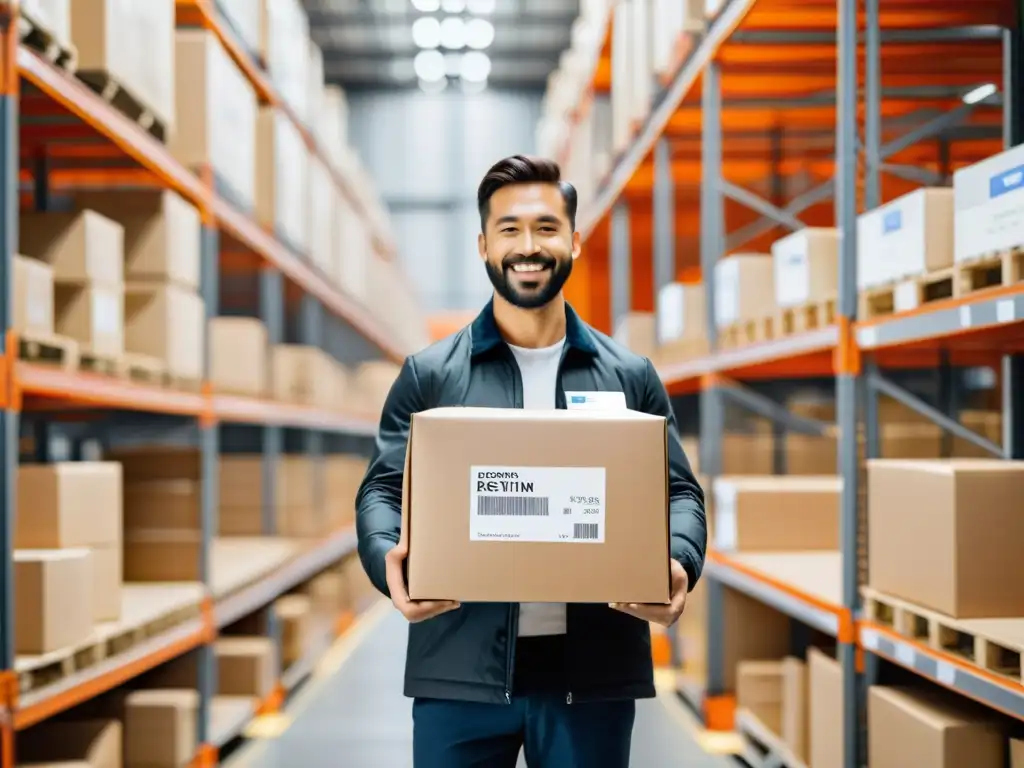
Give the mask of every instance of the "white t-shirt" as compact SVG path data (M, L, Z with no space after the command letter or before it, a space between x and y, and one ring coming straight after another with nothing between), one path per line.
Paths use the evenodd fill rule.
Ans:
M554 345L542 348L525 348L509 345L518 364L523 384L523 408L533 410L553 410L556 406L556 389L559 385L558 371L565 339ZM522 603L520 607L518 636L541 636L566 634L566 606L559 603Z

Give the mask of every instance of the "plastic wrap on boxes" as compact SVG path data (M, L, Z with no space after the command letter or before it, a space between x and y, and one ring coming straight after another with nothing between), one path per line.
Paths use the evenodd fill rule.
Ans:
M227 188L229 197L248 208L254 201L257 103L253 88L211 32L198 30L181 30L176 35L176 101L180 123L170 142L170 149L178 160L192 168L208 163L212 166L220 186Z
M216 0L219 9L242 44L251 54L258 51L260 44L261 22L261 5L268 0Z
M292 108L301 122L309 124L308 84L309 56L308 49L310 32L308 18L299 0L267 0L261 4L263 12L262 41L261 51L272 80L283 98Z
M129 2L125 0L75 0L71 5L70 37L78 52L78 73L104 73L143 107L152 113L170 134L173 130L175 121L175 0L147 0L143 2Z
M335 201L333 180L327 168L320 160L313 158L310 163L310 173L309 194L310 198L309 213L309 252L312 262L327 275L332 274L333 232L332 218Z
M299 131L283 112L267 107L261 110L258 121L256 162L257 166L257 217L261 224L272 226L281 237L300 251L308 250L308 217L307 206L296 202L306 200L308 195L310 155Z

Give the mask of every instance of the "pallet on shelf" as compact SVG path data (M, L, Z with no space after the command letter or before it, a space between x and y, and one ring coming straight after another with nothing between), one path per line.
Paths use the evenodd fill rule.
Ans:
M146 355L127 353L124 357L122 363L123 376L134 382L155 386L164 386L166 379L166 371L164 363L158 358Z
M1022 660L1024 653L1024 618L963 619L958 620L863 586L864 609L867 619L932 649L962 659L992 674L1019 684L1024 683Z
M793 307L784 308L780 310L775 326L778 336L789 336L820 329L834 324L836 316L836 298L828 298Z
M83 643L40 656L20 656L16 659L15 671L18 676L20 693L28 693L45 687L127 651L147 640L199 616L205 591L201 584L127 584L122 586L122 617L120 621L98 624L91 637Z
M18 12L18 35L20 43L39 53L51 63L70 74L74 74L77 68L78 52L74 45L67 41L60 40L51 27L42 17L38 16L30 4L22 4Z
M70 338L53 334L40 334L21 332L18 337L19 347L19 359L35 364L48 365L54 366L67 371L75 371L79 369L80 361L80 348L78 342Z
M864 320L892 315L899 311L906 311L933 302L948 299L956 295L956 277L954 268L948 268L862 290L859 295L858 318Z
M719 329L718 338L719 347L723 349L733 349L760 342L774 340L778 335L778 319L775 315L753 320L748 320L732 324Z
M1012 285L1024 279L1024 246L1019 246L1009 250L990 254L956 264L956 283L954 287L954 295L960 296L990 287Z
M77 77L111 106L132 120L142 129L161 142L167 141L168 127L144 102L135 95L111 73L101 71L76 71Z

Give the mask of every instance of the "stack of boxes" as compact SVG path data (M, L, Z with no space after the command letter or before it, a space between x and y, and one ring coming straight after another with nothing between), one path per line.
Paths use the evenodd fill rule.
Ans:
M109 462L70 462L19 466L14 537L15 557L15 642L17 654L42 655L87 642L96 624L121 619L122 556L122 497L120 464Z
M211 319L208 324L210 357L208 379L214 391L253 397L266 397L269 391L270 372L269 368L270 348L267 328L259 319L246 317L232 317L224 316Z

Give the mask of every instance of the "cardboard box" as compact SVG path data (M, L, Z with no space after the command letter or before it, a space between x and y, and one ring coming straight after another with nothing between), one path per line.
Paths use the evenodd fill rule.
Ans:
M1024 147L1013 147L953 173L953 226L954 258L957 263L966 262L995 253L1012 249L1024 243Z
M306 584L304 591L309 598L312 612L317 620L333 620L341 612L349 608L349 598L348 581L343 569L344 563L332 570L322 573Z
M271 692L276 681L277 668L274 643L270 638L247 637L249 638L222 638L215 642L214 649L218 666L218 694L226 696L248 696L263 698Z
M199 692L194 690L155 689L134 691L126 698L124 760L124 768L178 768L188 764L194 757L198 747L198 726Z
M810 648L807 655L808 673L808 763L811 768L825 768L843 765L845 748L843 719L844 707L843 678L841 666L834 658L815 648Z
M215 317L208 322L210 357L210 368L209 379L215 390L225 392L260 397L267 395L269 378L269 341L267 327L259 319L242 317Z
M52 267L55 282L90 283L117 288L123 284L124 258L124 229L119 224L93 211L82 211L75 213L21 213L19 221L19 251L27 256L41 260Z
M124 298L122 286L102 286L95 284L57 283L54 296L56 333L78 341L84 349L99 357L117 360L123 357L125 349L123 304Z
M313 602L308 596L296 594L283 597L275 602L274 609L281 626L281 664L286 668L302 659L309 647L312 636Z
M644 312L630 312L621 318L614 332L613 337L615 341L637 354L649 358L653 356L655 351L655 314Z
M1010 741L1010 768L1024 768L1024 740L1012 739Z
M726 552L839 550L839 512L842 484L841 478L835 476L803 477L737 477L721 476L714 479L715 549Z
M22 464L17 469L17 512L15 516L14 545L15 549L52 549L120 545L122 529L122 466L116 462L62 462L51 464Z
M946 188L922 188L901 197L887 204L858 216L857 235L858 288L862 289L885 284L903 278L950 267L953 262L953 190Z
M18 733L18 766L36 765L42 768L74 767L89 768L122 768L122 724L115 720L82 720L78 721L60 722L47 721Z
M192 290L169 284L130 283L126 286L124 303L125 323L125 347L129 352L155 357L166 363L168 374L190 381L200 381L203 377L203 365L204 335L206 323L204 302L200 296Z
M837 297L838 293L838 271L841 236L837 229L807 227L775 242L771 249L773 262L775 297L779 308L797 307Z
M667 435L665 419L630 411L525 411L516 409L438 408L413 415L406 462L403 533L409 540L408 580L411 598L496 602L630 602L663 603L669 600L667 500Z
M263 2L252 2L252 0L218 0L217 4L228 22L247 52L255 55L259 52L261 39L262 9Z
M868 465L868 526L869 586L877 590L956 618L1010 618L1024 615L1024 564L1018 543L1024 540L1024 517L1019 514L1019 501L1024 495L1024 462L995 459L958 459L927 461L869 460Z
M721 259L715 265L714 281L715 299L715 321L719 328L750 320L759 320L775 313L775 297L773 263L771 256L763 254L734 254Z
M657 343L663 346L684 339L702 339L706 337L706 318L705 289L702 283L691 284L673 283L660 288L657 300Z
M16 654L41 655L79 645L89 638L94 628L93 567L92 554L89 549L46 549L14 550L14 578L15 604L14 608L15 650Z
M736 695L737 707L746 709L758 718L772 733L780 734L782 729L782 694L783 664L778 661L740 661L736 668Z
M155 529L126 532L124 544L124 578L126 583L137 582L145 583L158 582L196 582L202 580L201 559L202 536L198 531Z
M199 531L201 526L201 483L190 480L157 480L153 481L131 481L124 485L124 529L127 534L147 530L170 530Z
M984 711L964 699L955 699L942 693L909 689L871 686L868 696L868 762L871 768L906 768L910 766L928 766L932 768L1004 768L1006 734L997 723L997 715L990 711Z
M91 548L93 563L93 619L98 623L120 621L122 611L123 561L123 544L119 541L118 544Z
M309 67L308 44L310 36L309 22L305 10L299 0L276 0L272 2L259 3L262 15L260 52L273 81L282 97L292 108L301 122L308 123L309 115L308 93Z
M13 304L12 329L24 337L49 337L54 333L54 280L52 267L40 260L15 255L13 261Z
M808 729L808 675L806 663L801 659L794 657L788 657L783 660L782 673L782 698L781 735L786 745L792 750L793 754L802 760L806 760L807 755Z
M255 190L256 136L257 99L251 84L241 72L213 33L203 30L185 30L175 31L175 101L178 118L176 130L168 143L168 148L179 162L193 169L208 165L213 171L221 188L234 201L245 207L253 206Z
M301 345L280 344L273 346L271 354L272 368L272 390L275 398L287 402L329 408L333 406L341 395L339 389L342 385L338 366L330 355L316 347Z
M304 241L313 264L328 278L332 278L334 196L335 192L334 181L328 167L315 157L309 158L308 206L308 234Z
M274 107L267 106L260 109L257 120L256 141L256 186L255 213L259 223L276 233L285 241L302 252L307 251L309 236L308 205L298 202L308 198L310 177L309 154L301 135L285 113ZM280 0L287 3L293 0Z
M121 225L124 230L124 275L130 281L154 280L169 283L198 291L200 276L200 243L201 231L199 211L173 191L150 192L134 190L129 192L80 192L75 194L75 202L78 207L96 211Z

